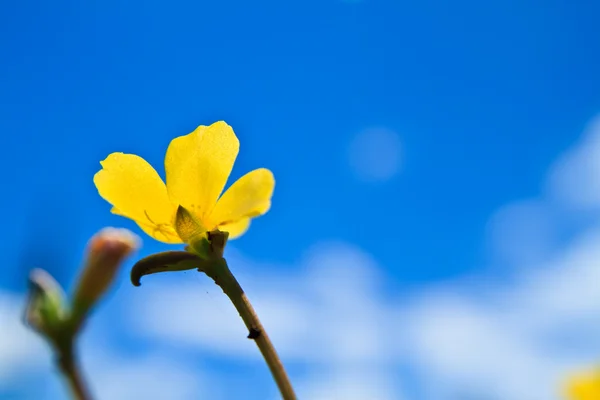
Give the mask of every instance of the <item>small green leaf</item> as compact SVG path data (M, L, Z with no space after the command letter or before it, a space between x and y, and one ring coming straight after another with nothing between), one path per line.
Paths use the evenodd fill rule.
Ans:
M202 260L196 255L190 252L184 251L168 251L151 255L140 260L132 267L130 276L133 286L140 286L141 277L147 275L162 272L180 271L200 268L202 264Z

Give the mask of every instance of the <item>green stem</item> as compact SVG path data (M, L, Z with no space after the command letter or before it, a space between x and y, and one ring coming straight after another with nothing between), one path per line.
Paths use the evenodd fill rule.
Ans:
M71 390L74 400L91 400L92 398L85 383L77 363L72 343L67 344L56 347L57 365L60 370L67 381Z
M274 347L250 302L236 279L230 270L225 259L221 258L208 263L202 270L220 286L224 292L230 299L244 322L249 331L248 338L254 340L262 354L280 391L281 395L284 400L295 400L297 399L288 376L280 359Z

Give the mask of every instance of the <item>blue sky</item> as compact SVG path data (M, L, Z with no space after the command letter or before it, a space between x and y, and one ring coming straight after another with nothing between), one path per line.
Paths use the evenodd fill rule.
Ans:
M5 152L0 161L5 188L0 201L5 211L0 243L5 259L0 285L11 313L24 291L26 274L33 267L44 267L68 287L74 279L86 240L102 226L123 226L140 233L133 223L109 213L109 205L99 197L91 180L101 160L114 150L139 154L160 170L169 140L222 118L234 127L242 145L231 181L253 168L268 167L278 180L270 213L254 222L248 234L232 243L231 251L251 293L271 290L257 275L298 296L298 308L310 314L311 295L286 280L310 281L316 260L330 260L331 273L350 276L346 284L378 310L399 307L403 315L421 310L421 298L434 299L441 284L445 293L479 292L482 280L495 293L505 293L507 282L525 282L558 264L581 237L597 227L595 149L593 118L600 112L600 46L596 24L600 7L592 2L545 1L447 2L354 1L246 2L40 2L25 1L0 4L0 124ZM147 278L149 288L130 288L125 271L88 335L102 338L118 360L153 358L133 366L175 363L173 370L204 371L218 382L235 382L261 366L203 351L214 344L209 336L191 356L157 345L181 336L157 329L144 340L135 339L140 333L123 322L111 331L110 320L127 319L130 299L147 303L175 284L199 292L210 324L211 304L220 304L219 293L193 274ZM423 360L379 363L364 399L436 398L425 390L434 381L464 387L460 379L442 374ZM311 391L320 376L336 375L323 381L346 384L359 374L342 356L334 372L333 365L293 355L288 358L307 398L321 398ZM0 392L20 399L38 395L25 383L54 379L49 365L0 379ZM258 369L257 379L243 386L259 400L272 395L267 373ZM167 247L145 237L140 257ZM365 288L362 273L379 275L381 282ZM63 398L62 388L55 381L46 398ZM384 387L389 379L395 383L389 393L372 393L370 387ZM600 357L600 342L594 341L585 350ZM273 301L285 301L285 291L264 295ZM224 391L220 396L234 399L236 393ZM351 264L346 273L339 258ZM407 311L403 304L417 304Z

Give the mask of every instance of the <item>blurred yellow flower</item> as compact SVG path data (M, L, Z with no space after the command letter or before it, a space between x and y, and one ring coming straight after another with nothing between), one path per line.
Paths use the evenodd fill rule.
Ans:
M263 168L254 170L241 177L221 195L231 171L239 150L239 142L231 127L221 120L209 126L199 126L190 134L173 139L168 147L165 158L166 185L152 166L142 158L134 154L112 153L101 163L102 169L94 175L94 182L100 195L113 206L111 212L132 219L150 236L165 243L184 243L175 230L175 218L178 207L182 206L191 213L206 231L218 229L229 233L229 238L239 237L249 228L251 218L262 215L269 210L275 182L272 172Z
M572 376L567 382L565 390L565 395L568 400L600 400L600 366L598 368Z

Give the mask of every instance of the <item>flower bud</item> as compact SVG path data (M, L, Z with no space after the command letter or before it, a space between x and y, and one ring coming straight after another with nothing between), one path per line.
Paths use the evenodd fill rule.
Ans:
M32 328L48 337L54 336L61 327L67 312L66 307L65 294L62 288L54 278L47 271L40 269L34 269L30 274L29 279L30 291L25 313L25 322Z
M73 300L73 318L75 324L79 323L91 308L109 288L122 261L133 251L139 247L139 238L127 229L104 228L89 240L86 259L81 276L75 290Z

